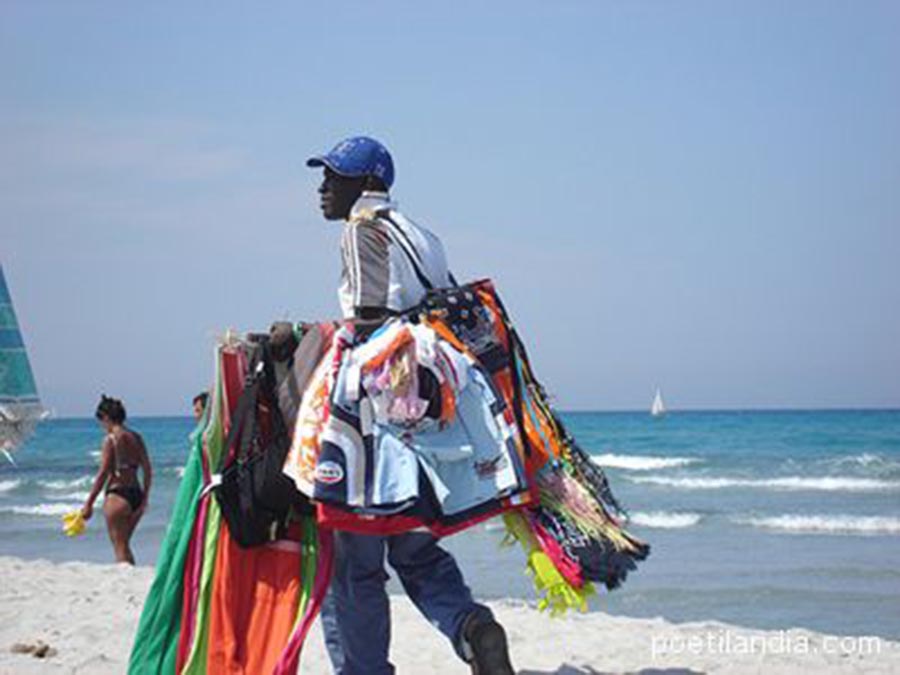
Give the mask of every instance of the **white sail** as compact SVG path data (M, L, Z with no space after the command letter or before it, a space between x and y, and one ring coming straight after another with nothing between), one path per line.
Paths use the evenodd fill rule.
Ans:
M0 265L0 451L8 457L10 452L23 443L32 432L36 424L47 417L48 413L40 403L31 369L12 303L11 297Z
M662 399L661 392L659 388L657 388L651 407L651 415L655 417L660 417L666 413L666 409Z

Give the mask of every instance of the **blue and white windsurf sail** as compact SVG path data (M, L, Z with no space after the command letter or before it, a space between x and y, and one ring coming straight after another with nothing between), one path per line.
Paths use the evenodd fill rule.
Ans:
M10 457L9 453L23 443L32 432L37 422L47 417L48 413L41 404L8 287L0 264L0 452Z

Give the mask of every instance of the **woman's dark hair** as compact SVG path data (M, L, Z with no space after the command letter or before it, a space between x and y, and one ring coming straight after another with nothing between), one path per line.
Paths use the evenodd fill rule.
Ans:
M203 408L205 409L208 402L209 396L208 392L202 392L195 396L192 401L193 404L200 402Z
M121 424L125 422L127 416L125 408L121 401L103 394L96 410L95 415L98 420L106 419L115 424Z

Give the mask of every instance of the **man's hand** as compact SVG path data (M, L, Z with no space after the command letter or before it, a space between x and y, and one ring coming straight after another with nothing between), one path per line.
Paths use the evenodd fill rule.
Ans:
M280 321L272 324L269 331L271 352L274 360L280 362L284 362L289 360L298 346L298 343L294 333L294 327L290 322Z

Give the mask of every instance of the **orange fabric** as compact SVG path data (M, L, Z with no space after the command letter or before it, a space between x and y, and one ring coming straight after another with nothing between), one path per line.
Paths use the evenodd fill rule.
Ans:
M553 429L545 411L536 406L536 415L538 419L544 435L550 447L550 451L555 458L559 459L563 451L558 441L560 437Z
M550 433L542 413L538 411L538 423L541 429L536 428L527 410L522 409L521 416L524 428L519 431L528 439L532 454L526 457L521 445L522 439L516 437L516 444L525 465L527 475L532 477L547 464L551 458L559 457L560 449ZM479 299L494 316L496 320L492 322L495 328L495 332L505 347L509 349L509 338L496 303L492 295L492 289L487 283L485 289L479 290ZM512 374L508 368L492 374L492 380L505 401L510 412L514 409L513 383ZM425 323L444 339L457 349L471 355L471 352L444 322L434 317L425 317ZM519 383L524 397L524 383ZM544 431L544 437L541 436L540 430Z
M562 452L556 440L556 435L552 432L544 411L538 408L535 412L543 439L539 434L526 410L522 411L526 433L531 442L533 448L539 448L538 458L533 456L527 463L530 476L534 472L543 467L550 458L558 458ZM480 301L491 313L495 319L492 323L496 334L505 348L509 351L509 335L498 304L495 297L496 292L491 282L486 280L478 283L477 293ZM501 389L507 402L512 406L512 382L510 372L495 375L495 382ZM524 382L520 384L523 396L527 394L527 388ZM527 363L523 363L523 372L530 373L530 369Z
M317 367L306 389L298 413L292 443L284 464L284 472L293 479L298 488L307 495L311 495L315 479L315 471L320 451L320 441L321 433L328 418L328 399L329 393L327 372L330 365L323 360Z
M526 470L531 476L535 476L539 470L545 466L549 460L549 454L538 431L534 426L530 417L527 413L527 411L523 411L522 419L526 434L529 440L531 451L531 455L526 458Z
M477 292L479 299L486 308L488 308L495 320L492 322L495 334L500 340L504 348L509 352L509 338L505 323L502 319L502 314L494 298L495 292L491 283L486 281L481 283Z
M378 369L382 367L388 359L392 358L397 351L406 346L416 342L407 328L399 332L391 341L388 345L372 358L363 364L361 368L363 372L370 372Z
M231 538L227 527L222 524L215 567L209 621L208 673L246 675L272 672L289 640L297 615L301 582L300 525L292 526L288 533L289 539L249 549L242 549Z
M445 381L440 385L441 399L441 406L440 421L444 424L448 424L454 420L456 413L456 399L449 382Z

